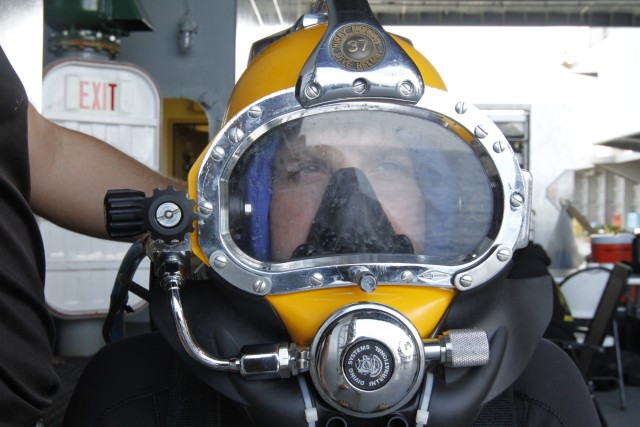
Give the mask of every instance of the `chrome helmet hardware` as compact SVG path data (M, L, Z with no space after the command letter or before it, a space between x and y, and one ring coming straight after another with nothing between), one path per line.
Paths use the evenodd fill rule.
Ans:
M214 268L224 279L245 291L260 294L279 294L348 284L353 282L348 271L341 270L335 265L354 266L368 269L379 283L397 283L424 286L452 287L464 291L480 286L497 273L511 259L513 251L526 245L528 240L531 182L530 175L521 170L500 129L475 107L452 98L449 93L428 87L419 102L412 106L378 101L337 102L308 109L300 106L293 88L264 99L249 107L228 123L213 142L202 164L198 177L198 206L207 206L214 214L200 214L198 232L199 244ZM308 119L322 122L323 118L345 114L373 117L370 121L393 120L401 115L426 124L425 129L431 131L437 127L449 144L464 148L481 161L472 166L485 175L487 196L495 199L497 209L484 217L481 226L490 232L491 236L466 236L479 243L465 252L443 259L423 254L419 256L395 255L378 262L381 256L357 254L276 262L255 258L239 247L231 228L232 222L255 210L245 201L240 209L234 209L232 189L229 185L239 160L256 142L267 140L271 132L286 124ZM263 111L259 118L254 118L252 113L257 110ZM467 230L476 222L469 217ZM252 286L261 280L265 286ZM230 137L241 133L243 138Z
M316 387L327 402L343 412L360 417L374 417L389 413L401 406L414 395L420 386L425 367L425 353L422 347L422 340L418 332L408 319L401 314L383 305L367 304L357 304L338 311L325 322L316 335L310 351L311 378Z

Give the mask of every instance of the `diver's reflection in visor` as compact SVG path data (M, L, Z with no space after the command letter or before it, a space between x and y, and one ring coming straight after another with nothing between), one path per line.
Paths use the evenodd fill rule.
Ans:
M252 205L249 218L230 218L230 224L245 224L230 231L241 250L260 261L284 261L301 258L345 254L412 254L437 258L434 262L452 265L471 258L485 240L492 225L493 195L491 179L471 144L440 123L402 114L370 110L326 113L295 120L275 127L260 138L244 153L230 177L231 193L240 192L245 204Z
M303 123L300 135L282 142L275 156L270 210L271 248L273 260L284 260L293 257L353 253L393 253L400 248L405 254L408 248L419 247L424 233L425 204L415 175L410 151L389 131L378 125L366 128L346 127L319 130L313 122L307 125ZM385 242L395 235L407 236L415 243Z

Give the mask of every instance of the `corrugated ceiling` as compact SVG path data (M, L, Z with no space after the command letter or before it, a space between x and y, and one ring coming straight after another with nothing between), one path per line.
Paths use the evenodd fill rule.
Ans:
M505 1L471 0L445 1L439 0L369 0L372 9L383 25L442 25L457 26L461 25L490 26L585 26L608 27L640 27L640 0L603 0L587 1L551 0L513 0ZM315 8L316 0L238 0L238 16L245 20L254 21L258 24L291 24L301 15Z

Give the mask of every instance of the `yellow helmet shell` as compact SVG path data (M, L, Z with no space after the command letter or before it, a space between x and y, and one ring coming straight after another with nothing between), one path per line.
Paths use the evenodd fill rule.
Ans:
M237 83L230 99L223 124L245 108L263 97L296 85L301 70L326 30L327 24L321 24L299 30L284 37L269 46L255 57ZM392 36L395 40L415 63L421 73L425 85L442 90L446 90L445 84L433 65L408 42L396 36Z
M265 97L286 89L295 87L300 75L301 70L323 36L328 25L324 23L300 29L292 32L272 43L254 57L236 84L231 94L222 124L223 127L234 117L252 104ZM395 35L391 35L414 63L420 72L424 85L437 89L446 91L446 87L440 75L431 63L408 42L404 39ZM195 197L197 193L197 180L199 171L204 158L209 150L208 146L196 161L190 171L188 179L189 193ZM198 244L197 231L192 234L194 253L207 264L209 260L202 252Z

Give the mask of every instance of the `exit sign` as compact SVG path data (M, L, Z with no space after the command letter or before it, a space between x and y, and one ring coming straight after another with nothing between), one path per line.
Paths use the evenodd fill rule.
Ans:
M96 113L107 113L116 114L129 112L128 103L129 94L126 89L130 87L130 83L125 81L113 81L75 75L67 75L65 78L65 109L73 111L82 111Z

